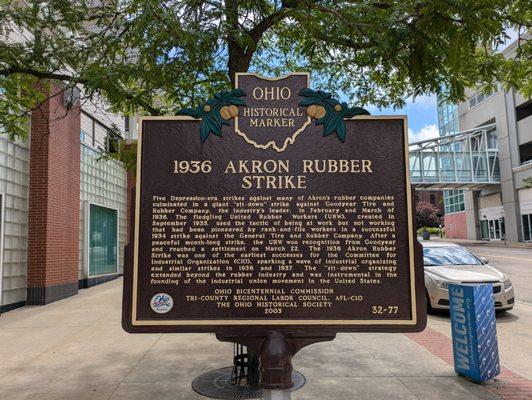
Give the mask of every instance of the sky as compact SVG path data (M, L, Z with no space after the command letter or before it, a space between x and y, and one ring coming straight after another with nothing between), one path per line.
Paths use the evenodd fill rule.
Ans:
M369 106L365 108L373 115L407 115L408 119L409 142L414 142L434 138L438 136L437 108L436 95L428 95L420 96L414 99L408 98L406 106L400 109L387 108L379 109L374 106Z

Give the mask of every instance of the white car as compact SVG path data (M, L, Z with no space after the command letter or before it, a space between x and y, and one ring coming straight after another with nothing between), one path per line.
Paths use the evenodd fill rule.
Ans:
M428 312L438 309L449 309L449 300L448 283L463 283L467 284L480 283L491 283L493 288L495 308L498 312L513 309L515 301L513 285L509 278L503 273L488 265L488 260L478 257L462 246L452 243L421 241L423 248L427 308Z

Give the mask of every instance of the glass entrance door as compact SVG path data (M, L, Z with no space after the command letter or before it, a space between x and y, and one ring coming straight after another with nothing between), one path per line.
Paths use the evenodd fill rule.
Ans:
M89 239L89 259L88 270L89 276L116 273L118 265L117 219L117 212L116 210L100 206L94 204L90 204Z
M493 220L488 220L489 234L489 239L492 240L501 240L504 236L505 231L504 226L504 220L502 219L495 219Z
M487 240L489 239L489 222L486 220L481 220L480 223L481 238Z

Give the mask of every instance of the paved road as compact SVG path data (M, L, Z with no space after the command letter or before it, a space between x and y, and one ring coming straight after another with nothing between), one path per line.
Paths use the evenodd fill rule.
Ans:
M497 247L486 245L467 245L468 248L477 255L488 258L491 266L495 267L509 276L513 283L517 301L525 302L532 304L532 249Z

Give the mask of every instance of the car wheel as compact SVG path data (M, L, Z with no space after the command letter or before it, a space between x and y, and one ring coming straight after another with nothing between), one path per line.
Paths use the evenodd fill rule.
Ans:
M427 314L433 314L434 312L434 308L432 307L428 293L429 292L426 292L427 308Z

